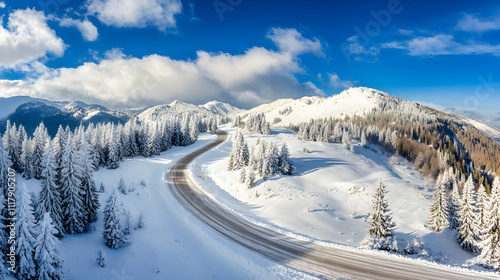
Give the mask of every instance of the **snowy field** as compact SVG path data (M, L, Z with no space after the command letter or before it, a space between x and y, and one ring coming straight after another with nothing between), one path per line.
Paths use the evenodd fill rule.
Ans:
M203 133L195 144L187 147L174 147L158 156L149 158L138 157L120 162L120 169L110 170L102 168L94 174L97 188L102 182L106 186L105 193L99 195L101 205L98 222L91 224L93 231L73 236L67 236L62 239L61 252L66 279L104 279L109 280L154 279L286 279L294 278L307 279L311 277L283 266L277 265L223 238L200 222L180 205L172 195L164 179L164 171L169 168L174 161L215 139L215 135ZM107 248L102 237L103 207L114 186L118 185L122 175L130 191L126 194L118 194L126 209L130 211L131 234L127 236L133 243L115 250ZM19 184L26 183L28 190L37 195L40 189L40 181L19 179ZM107 267L101 268L96 263L96 252L101 248L107 256ZM143 216L145 227L140 229L133 229L141 212ZM141 185L142 180L146 181L146 186Z
M369 150L355 144L355 154L344 148L341 144L304 141L297 140L291 131L274 127L270 136L244 134L251 148L258 138L273 141L279 145L285 140L296 168L296 176L273 175L267 181L257 180L254 188L250 189L238 182L240 171L227 171L228 158L232 145L232 137L217 148L204 154L193 162L190 168L191 173L196 182L217 201L252 221L294 235L298 235L308 239L352 246L358 246L365 237L369 226L367 222L372 196L378 179L382 178L387 186L389 207L396 225L394 230L400 248L415 239L423 244L424 254L409 256L413 258L418 257L451 266L467 266L467 261L476 256L460 248L453 233L447 230L441 233L437 233L426 227L429 214L429 208L434 182L426 180L412 164L401 158L395 161L378 146L370 146ZM225 129L232 135L235 129Z

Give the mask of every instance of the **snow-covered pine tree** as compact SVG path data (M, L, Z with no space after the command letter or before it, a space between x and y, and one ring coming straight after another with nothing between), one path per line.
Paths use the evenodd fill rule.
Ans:
M246 177L246 184L248 189L253 188L255 184L255 175L254 171L249 168L248 173L248 175Z
M97 212L100 207L98 195L97 191L93 177L93 173L94 169L93 162L91 156L91 148L85 133L82 133L80 143L79 157L79 162L81 169L81 190L83 203L83 207L86 211L86 222L93 222L97 221Z
M37 224L36 229L37 237L34 245L35 253L34 258L37 268L36 272L38 280L60 280L64 279L64 275L62 267L62 261L59 255L59 247L60 241L54 236L58 233L52 222L51 213L45 213L41 221Z
M241 170L238 180L240 183L244 183L246 180L246 174L247 172L245 167L244 166Z
M105 187L102 181L99 188L99 193L104 193L105 191Z
M191 140L189 130L189 119L186 114L182 119L180 129L181 127L181 141L180 145L182 146L186 146L191 144Z
M279 172L284 175L291 175L294 173L294 169L292 161L290 159L290 154L286 143L285 141L281 147L280 153L278 161L279 167Z
M127 194L127 190L125 182L123 177L123 175L120 179L118 186L118 189L121 193L126 195Z
M148 138L148 155L151 156L159 155L161 151L161 146L160 139L158 133L158 124L156 123L152 125L149 128L148 133L149 131Z
M447 201L442 182L439 178L436 183L436 188L434 192L432 202L430 206L430 211L429 224L433 230L438 232L442 231L449 226L448 213L448 201Z
M118 148L118 140L117 136L115 132L114 126L111 127L110 134L108 146L107 169L115 169L119 167L119 162L120 160Z
M493 182L490 198L486 202L484 206L485 208L485 223L481 233L481 241L479 244L481 251L478 261L484 265L496 268L496 269L500 268L500 178L496 177Z
M48 134L43 122L36 128L34 134L32 151L32 160L33 176L37 179L41 179L41 175L42 169L41 163L43 158L43 152L45 148L46 143L49 139Z
M23 182L23 184L19 191L16 203L16 229L17 245L16 249L17 265L17 269L16 276L20 279L27 280L36 279L36 266L34 260L35 226L35 221L32 207L31 206L31 197Z
M393 224L391 215L388 208L388 202L386 198L386 187L382 180L383 179L379 179L377 187L373 196L372 203L372 207L371 212L369 218L369 223L371 227L369 230L369 235L375 238L384 238L391 237L393 233L392 232Z
M96 261L99 266L102 267L106 267L107 263L107 259L106 255L102 249L100 249L96 252L97 256Z
M51 217L54 225L57 231L56 235L59 237L65 237L65 232L63 220L63 213L61 207L61 198L60 189L56 182L57 178L56 169L56 163L52 151L51 145L47 142L42 163L43 168L42 175L41 189L39 197L39 202L36 208L35 216L38 221L42 220L45 213L51 213Z
M4 148L3 141L0 141L0 188L3 192L4 197L6 197L8 185L8 179L9 163L6 150Z
M249 162L249 155L248 146L244 139L243 135L241 130L237 130L234 136L233 144L228 165L228 170L238 170L244 166L247 166Z
M351 136L349 131L344 131L342 137L342 144L344 148L348 149L351 144Z
M122 221L122 215L123 213L118 200L117 190L114 188L110 196L107 200L104 210L104 227L103 236L106 242L106 245L113 249L116 249L121 246L128 243L123 234Z
M189 122L189 134L191 142L190 144L194 143L198 138L199 132L199 121L197 117L196 116L192 116Z
M25 134L23 141L22 140L20 159L20 164L22 171L22 177L26 179L30 179L31 177L32 168L31 163L31 147L29 138Z
M237 117L234 117L232 125L232 127L240 127L241 125L241 117L239 116L235 116Z
M450 228L454 229L458 229L459 228L461 224L460 217L460 212L462 203L461 201L461 197L459 193L459 188L455 178L452 184L452 191L450 192L449 199L448 207L449 215L449 222Z
M367 146L367 141L365 133L364 129L361 134L361 140L360 138L361 146L366 148Z
M81 185L82 171L79 161L78 153L74 149L73 138L70 134L63 152L62 162L63 170L62 168L61 188L62 208L64 224L66 233L71 234L81 233L81 232L85 231L86 225L86 220L85 218L87 214L83 206Z
M474 222L475 222L475 235L478 237L482 236L481 235L480 231L481 232L485 225L486 207L485 207L488 202L489 198L486 192L485 186L483 184L479 185L478 190L476 193L476 210Z
M462 198L462 207L460 213L460 217L461 225L459 229L459 242L461 247L472 252L476 252L477 250L476 244L477 238L475 234L474 222L475 214L475 204L473 196L474 194L474 181L471 175L464 186L464 192Z

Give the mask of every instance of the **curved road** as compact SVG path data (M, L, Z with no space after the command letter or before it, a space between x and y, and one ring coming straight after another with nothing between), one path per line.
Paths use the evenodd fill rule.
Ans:
M191 179L188 173L188 166L196 157L226 141L228 133L218 130L218 138L213 142L184 157L173 166L168 174L168 181L174 195L183 206L202 221L224 236L245 247L277 262L311 274L328 278L345 277L360 279L460 279L468 280L477 279L496 279L476 275L465 272L428 265L408 260L399 259L378 255L365 254L361 252L347 249L330 247L300 240L284 235L258 225L251 223L229 211L206 195Z

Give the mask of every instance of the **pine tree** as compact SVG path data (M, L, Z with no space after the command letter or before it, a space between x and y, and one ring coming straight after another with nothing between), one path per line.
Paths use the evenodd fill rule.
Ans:
M35 224L33 209L31 206L31 199L30 195L26 189L24 183L19 192L16 204L17 219L16 226L17 248L16 246L17 268L17 277L20 279L27 279L25 280L35 279L36 273L36 268L34 258L35 230L34 228Z
M62 206L63 218L65 225L65 229L66 233L71 234L81 233L81 232L85 231L86 223L86 212L83 206L81 185L82 171L78 161L79 161L77 152L75 152L72 138L70 134L63 152L62 164L63 168L62 171L61 188Z
M105 187L102 181L99 188L99 193L104 193L105 191Z
M2 192L5 197L6 197L8 185L8 181L9 163L7 158L7 154L5 150L3 145L3 141L0 141L0 189L4 192Z
M248 173L246 180L246 184L248 188L249 189L254 187L255 183L255 176L254 172L250 169L249 169Z
M37 266L37 280L59 280L64 279L64 276L62 266L62 261L59 256L59 240L54 236L58 233L52 222L51 213L45 213L42 220L38 224L36 227L37 236L35 244L35 252L34 259Z
M42 122L36 129L34 133L33 145L32 149L32 160L33 176L37 179L41 179L41 175L42 169L41 163L43 158L43 152L45 148L47 142L49 138L46 128Z
M363 147L367 147L367 141L364 129L362 132L360 142L361 140L361 146Z
M458 183L457 185L456 180L455 178L452 184L452 190L450 194L448 206L449 212L449 222L450 228L454 229L458 229L459 228L461 224L460 219L460 213L462 202L461 203L461 198L459 192Z
M351 143L351 136L349 132L350 131L344 131L342 138L342 143L344 148L348 149Z
M158 129L158 125L156 124L151 126L150 126L149 130L148 141L148 155L150 156L159 155L161 150L160 139L159 140Z
M279 167L279 172L284 175L292 175L294 171L293 163L290 159L290 154L287 146L284 142L281 148L279 157L278 161Z
M372 204L372 208L369 219L369 223L371 227L369 230L369 235L375 238L386 238L392 236L392 229L393 227L392 218L388 208L388 202L386 198L386 186L380 178L377 187L373 196Z
M246 180L246 168L242 168L239 176L238 180L240 183L244 183Z
M56 182L56 163L52 151L51 145L47 142L42 163L43 168L42 174L41 191L39 197L39 202L36 209L36 216L37 220L41 220L45 213L51 213L51 218L57 232L56 234L59 238L65 236L65 232L62 219L63 215L61 207L61 198L60 189Z
M484 265L496 268L500 268L500 179L496 177L493 183L493 187L491 193L491 197L485 202L485 223L481 233L481 241L479 244L481 251L478 261Z
M461 225L459 229L459 241L462 248L473 252L477 252L476 243L476 239L474 226L475 208L474 200L473 196L474 188L474 183L471 175L465 185L462 202L462 208L460 212L460 217Z
M107 200L104 210L104 227L103 236L106 242L106 245L113 249L115 249L122 245L126 244L127 242L123 235L122 221L121 220L122 211L120 208L118 201L118 196L115 188Z
M118 140L116 134L115 136L115 131L114 127L112 127L110 132L110 136L108 146L108 155L107 168L110 169L115 169L119 167L119 160L120 162L118 147Z
M487 200L489 199L485 189L484 185L481 184L478 189L477 193L476 194L476 213L474 223L475 221L475 234L476 236L480 236L480 232L482 228L484 228L485 223L486 209L486 205L488 202Z
M124 180L123 176L122 176L119 182L118 189L121 193L126 195L127 193L126 185Z
M31 163L31 151L29 138L25 134L21 147L20 162L22 173L23 178L28 179L32 178L31 177L32 168Z
M91 156L91 148L89 143L84 134L82 136L79 153L79 161L82 171L81 182L83 206L87 213L86 220L88 223L97 221L97 213L100 206L99 201L98 194L93 177L94 168Z
M449 226L448 213L448 205L443 186L441 180L438 180L436 184L436 189L435 189L431 205L430 206L430 212L429 223L432 229L438 232L442 231Z
M102 267L106 267L107 263L107 259L106 255L102 249L100 249L95 253L97 253L97 257L96 261L99 266Z

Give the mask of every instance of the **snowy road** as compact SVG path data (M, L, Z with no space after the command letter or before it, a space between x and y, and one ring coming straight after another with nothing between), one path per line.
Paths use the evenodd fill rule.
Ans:
M199 189L189 176L188 166L196 157L224 142L228 137L226 133L219 130L217 140L197 150L178 161L170 170L168 174L168 181L174 195L184 207L206 224L229 239L251 250L280 263L311 274L329 278L346 277L358 279L477 279L499 279L494 277L472 274L465 271L444 268L414 261L375 254L367 254L359 251L325 246L296 239L249 222L241 217L224 208Z

